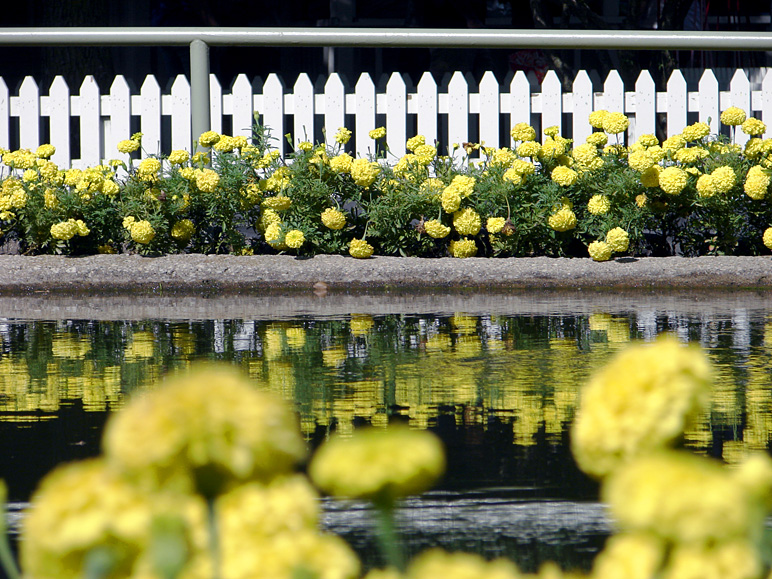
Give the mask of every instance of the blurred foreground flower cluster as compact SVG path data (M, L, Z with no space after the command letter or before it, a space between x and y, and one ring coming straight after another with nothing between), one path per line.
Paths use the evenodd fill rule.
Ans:
M397 157L387 149L383 127L371 132L370 155L356 159L350 152L351 131L342 126L329 146L300 141L285 159L273 145L269 129L255 124L252 138L228 136L209 131L200 136L192 152L180 149L159 157L145 154L140 132L117 144L120 157L87 169L58 167L51 159L56 151L50 144L31 150L3 151L0 178L0 242L15 242L23 253L83 254L129 252L151 255L185 252L246 254L286 252L303 255L345 254L364 259L374 254L430 257L515 256L580 256L602 261L621 255L759 255L772 248L772 208L769 191L772 180L772 139L764 139L765 124L733 106L720 116L732 136L711 135L709 125L699 121L663 141L648 133L630 144L623 142L630 120L621 113L594 111L588 119L594 130L583 144L561 136L557 127L546 127L540 140L534 128L521 122L512 128L510 147L492 148L476 142L453 146L446 156L419 134L406 141L407 154ZM733 141L737 129L751 137L743 147Z

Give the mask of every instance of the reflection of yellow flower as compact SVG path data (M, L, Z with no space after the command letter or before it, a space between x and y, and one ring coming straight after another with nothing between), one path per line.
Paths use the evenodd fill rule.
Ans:
M293 412L269 394L257 390L238 375L223 369L206 368L170 381L160 389L135 398L119 413L111 417L106 428L104 440L105 453L110 461L124 471L151 485L167 485L211 497L222 492L235 483L257 479L267 479L287 471L303 456L305 450Z
M358 336L367 335L374 326L374 320L370 315L352 314L349 325L352 334Z
M710 368L703 353L696 349L682 346L673 339L662 339L654 343L629 347L598 372L583 389L582 402L572 428L572 449L581 468L590 474L604 476L621 463L642 452L659 448L670 443L683 432L688 420L703 407L709 387Z
M444 471L445 465L444 451L438 438L428 431L411 430L405 427L391 427L385 430L367 429L355 432L351 438L336 437L323 444L317 451L309 467L309 474L314 482L324 491L336 496L356 498L393 499L423 492L429 489Z
M154 334L148 331L138 331L133 333L131 344L125 350L124 355L127 359L148 358L152 358L154 354L154 349L156 340Z

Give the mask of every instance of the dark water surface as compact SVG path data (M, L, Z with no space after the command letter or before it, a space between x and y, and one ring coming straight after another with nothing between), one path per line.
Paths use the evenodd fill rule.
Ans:
M314 448L333 431L349 432L358 426L401 421L436 432L448 448L448 473L434 492L407 502L399 515L413 550L434 544L514 557L525 569L554 558L569 566L585 567L611 528L597 497L597 485L577 470L569 450L567 432L577 405L580 387L593 372L630 343L668 333L704 346L717 371L711 408L687 434L685 444L698 452L736 463L748 449L768 449L772 425L772 299L762 293L670 295L598 293L488 296L311 296L290 301L232 296L220 299L175 298L66 300L49 296L0 299L0 476L7 481L11 502L23 506L41 477L59 463L98 454L102 426L110 412L120 408L131 394L171 372L183 370L198 360L216 360L237 366L260 387L275 392L295 406L308 443ZM324 523L367 551L371 534L365 505L325 502Z

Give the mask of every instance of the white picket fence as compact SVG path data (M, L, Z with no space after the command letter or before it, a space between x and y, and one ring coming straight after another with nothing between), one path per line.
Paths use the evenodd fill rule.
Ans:
M664 92L657 91L651 75L644 70L630 91L615 70L602 83L603 91L596 91L590 74L581 70L574 80L571 92L564 92L556 73L549 71L540 86L532 76L517 72L503 85L488 71L479 84L457 72L440 86L427 72L413 89L402 75L395 72L378 88L368 74L361 75L351 91L337 73L314 85L307 74L301 74L290 89L273 73L262 82L251 83L245 75L238 76L227 94L213 74L210 78L211 129L221 133L225 116L230 118L233 135L250 135L255 110L263 124L271 129L275 144L284 154L289 146L283 136L289 133L293 142L318 139L326 126L326 140L332 140L338 128L345 125L353 130L356 155L365 156L373 144L367 133L377 126L386 126L389 150L397 156L404 154L406 138L422 133L429 143L439 139L440 147L475 140L492 147L509 145L508 128L521 121L540 127L559 125L563 134L581 142L592 131L587 121L590 111L601 109L626 113L632 120L626 137L630 143L641 134L656 132L657 114L665 115L667 136L677 133L696 120L710 123L713 134L719 131L719 112L734 105L770 124L772 120L772 75L763 69L737 70L721 86L715 72L706 69L695 82L697 91L688 90L686 77L680 70L673 73ZM144 154L168 153L172 149L191 149L191 86L184 76L177 77L166 95L152 75L146 77L137 95L132 93L124 76L115 77L108 94L102 94L93 77L87 77L74 95L61 76L56 78L44 96L33 78L27 77L13 96L0 76L0 147L34 149L45 140L56 146L55 160L60 166L86 167L120 156L116 148L118 141L128 138L137 126L143 134ZM735 140L742 145L748 137L738 132ZM77 126L77 139L70 134L72 125ZM162 135L163 126L170 126L170 135Z

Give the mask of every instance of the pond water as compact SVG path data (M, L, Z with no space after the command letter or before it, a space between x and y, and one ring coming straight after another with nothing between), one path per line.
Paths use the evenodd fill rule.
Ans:
M309 445L316 446L333 431L349 432L361 424L386 425L397 420L438 433L448 452L448 473L433 492L405 503L399 517L412 551L432 545L514 557L527 570L548 559L585 569L612 527L597 499L597 484L578 471L571 457L567 434L584 381L633 340L651 340L667 332L704 347L715 366L716 379L711 408L687 433L683 444L698 452L736 463L748 449L768 449L772 426L772 301L764 293L725 295L571 295L333 296L296 299L230 297L220 299L168 298L142 301L108 298L69 301L46 296L0 300L0 476L7 480L14 518L42 476L59 463L98 454L102 427L110 411L121 408L128 396L164 376L206 359L237 365L261 387L275 392L294 405ZM368 557L372 556L370 525L365 505L325 502L324 524L349 539Z

